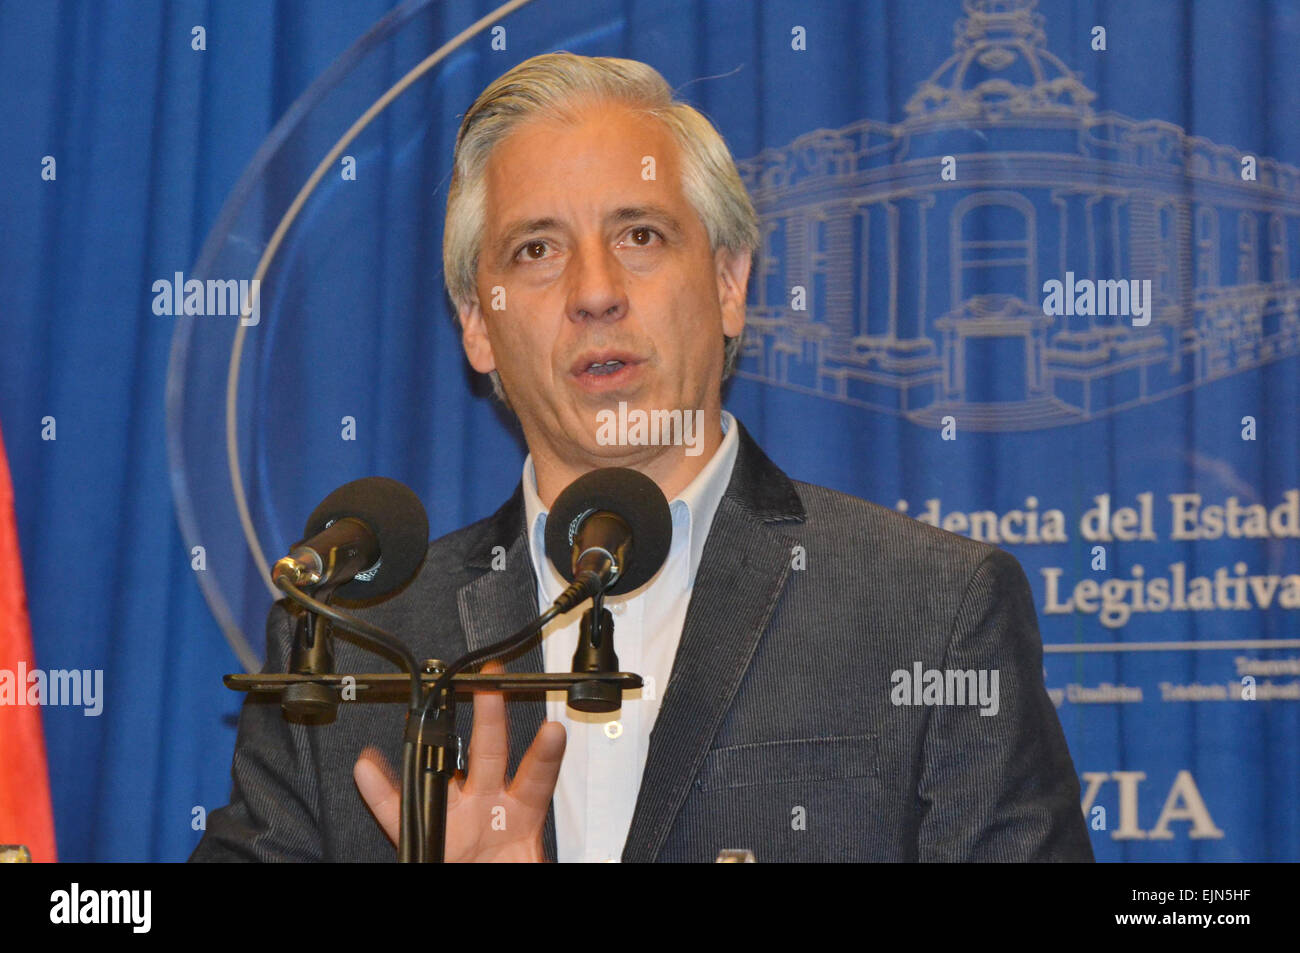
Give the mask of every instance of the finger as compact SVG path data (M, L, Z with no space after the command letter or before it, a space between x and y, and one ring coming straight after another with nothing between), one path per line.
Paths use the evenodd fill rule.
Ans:
M504 786L508 760L508 744L504 695L499 692L476 692L474 696L473 723L470 743L469 764L464 791L468 796L493 795L501 791ZM493 661L484 665L482 673L493 674L504 672L504 668L499 662Z
M523 759L510 787L510 795L524 806L545 816L555 788L567 740L565 728L558 722L547 721L543 723Z
M449 814L455 810L462 796L462 792L464 785L464 779L462 773L457 772L456 775L449 779L447 790L447 798L446 809Z
M363 799L390 840L396 846L400 825L400 793L398 784L382 754L374 748L367 748L361 754L354 767L354 780Z

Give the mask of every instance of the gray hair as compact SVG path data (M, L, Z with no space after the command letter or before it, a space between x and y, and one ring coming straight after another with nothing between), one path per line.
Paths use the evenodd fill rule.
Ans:
M685 102L678 101L663 76L650 65L630 59L580 56L563 51L531 57L498 78L482 92L462 119L456 141L443 238L444 279L459 321L459 309L475 302L476 274L486 216L485 168L493 148L523 121L543 115L574 119L579 105L595 101L612 101L627 105L664 123L683 152L682 189L704 225L712 252L722 247L752 256L761 243L757 215L724 140L706 117ZM725 337L723 382L733 373L741 337ZM497 371L490 372L495 395L509 406Z

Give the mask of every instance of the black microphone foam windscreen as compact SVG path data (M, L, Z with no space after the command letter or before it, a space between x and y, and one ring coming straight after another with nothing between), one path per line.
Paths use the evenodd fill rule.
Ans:
M417 495L403 483L386 477L366 477L345 484L328 495L308 518L303 540L310 539L338 519L353 517L365 523L378 537L381 555L380 566L370 580L357 578L339 587L336 593L347 600L366 600L384 596L402 587L414 577L427 553L429 528L426 511Z
M615 594L633 591L648 582L657 572L667 558L672 538L672 522L668 503L663 493L654 481L640 472L625 468L600 468L583 475L561 492L548 514L545 535L547 556L567 582L573 581L572 542L581 522L593 512L602 510L615 513L632 528L632 553L627 566L621 568L621 576L606 593Z

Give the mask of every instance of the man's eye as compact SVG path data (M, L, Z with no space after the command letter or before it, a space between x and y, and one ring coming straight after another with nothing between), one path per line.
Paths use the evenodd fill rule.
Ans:
M655 229L645 226L639 226L630 230L627 234L634 246L644 247L651 244L653 238L658 238L662 240L663 236Z
M526 243L520 248L516 255L516 259L522 256L523 260L541 260L545 255L545 251L547 247L547 243L542 240L534 240Z

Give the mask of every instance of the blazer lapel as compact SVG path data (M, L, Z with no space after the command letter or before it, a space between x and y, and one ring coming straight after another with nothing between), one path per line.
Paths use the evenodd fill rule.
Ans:
M537 587L524 531L524 509L521 489L491 518L467 555L466 566L488 571L457 591L459 617L469 653L515 633L538 615ZM507 729L509 744L509 772L512 777L545 718L545 695L507 695ZM507 672L544 672L544 660L539 638L533 638L523 650L503 659ZM544 853L550 862L556 859L554 811L548 810L543 839ZM472 704L458 704L457 732L468 741L472 727ZM503 570L493 570L493 549L510 541Z
M732 477L713 519L698 570L672 672L652 734L635 810L622 858L625 863L655 861L724 716L730 706L788 578L794 539L774 528L774 524L802 521L806 515L792 482L775 466L738 422L740 444Z

